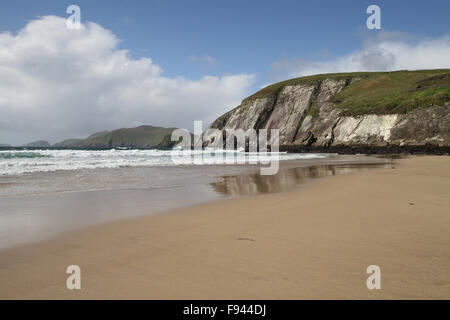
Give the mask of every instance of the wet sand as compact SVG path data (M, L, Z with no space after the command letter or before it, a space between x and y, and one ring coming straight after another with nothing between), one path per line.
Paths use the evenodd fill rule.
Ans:
M389 160L365 156L351 156L329 155L325 159L308 159L280 162L281 169L277 175L269 176L260 176L258 165L222 165L147 167L133 167L33 173L16 176L0 177L0 185L10 183L0 189L0 249L36 242L77 230L118 220L141 216L147 216L211 201L226 197L288 190L313 178L372 168L383 164L388 165Z
M292 191L262 194L216 201L174 211L170 213L113 222L93 227L41 243L0 250L0 298L59 298L218 299L272 299L425 298L450 299L450 157L425 156L396 160L393 166L311 180ZM74 264L81 266L82 290L66 290L66 267ZM377 264L381 269L381 290L368 290L366 286L366 267ZM237 178L229 178L215 186L224 192L234 192Z

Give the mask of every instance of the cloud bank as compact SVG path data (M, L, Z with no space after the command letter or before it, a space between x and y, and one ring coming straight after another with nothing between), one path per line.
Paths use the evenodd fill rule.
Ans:
M127 51L118 49L119 39L110 31L95 23L83 23L80 30L68 30L65 18L53 16L45 16L30 22L15 35L8 32L0 33L0 143L23 143L33 139L46 139L52 142L70 137L83 137L96 131L147 124L191 128L193 120L211 121L231 107L237 105L247 92L254 80L254 75L246 74L237 74L220 77L206 76L194 81L181 77L172 78L164 76L162 68L153 62L150 58L132 59Z
M331 58L320 61L308 61L300 59L282 59L273 63L271 66L278 79L296 77L324 73L363 71L382 71L405 70L450 68L450 36L446 36L434 39L429 39L415 40L410 36L404 33L383 31L379 33L377 37L367 39L361 48L344 56Z

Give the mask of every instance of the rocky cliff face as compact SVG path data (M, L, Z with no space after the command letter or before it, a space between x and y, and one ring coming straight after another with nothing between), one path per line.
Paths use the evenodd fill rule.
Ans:
M241 105L220 117L209 128L223 131L227 129L279 129L280 145L285 146L302 146L314 148L326 148L340 146L419 146L428 144L446 147L450 146L450 105L448 100L439 105L416 108L409 112L381 114L373 114L369 113L358 115L347 114L333 98L347 87L362 79L358 76L340 78L332 77L311 83L301 83L283 86L277 91L265 97L250 97L243 101ZM221 137L218 133L210 134L207 129L203 136L204 145L214 146Z

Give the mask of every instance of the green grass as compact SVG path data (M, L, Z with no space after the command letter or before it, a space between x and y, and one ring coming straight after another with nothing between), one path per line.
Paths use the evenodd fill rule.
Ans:
M426 107L433 105L442 105L446 102L450 101L450 70L424 70L422 71L403 71L371 75L345 88L332 99L338 106L344 110L343 113L355 115L371 113L376 114L405 113L417 108Z
M349 80L356 77L367 77L371 73L363 72L355 72L353 73L343 73L325 74L315 75L297 78L287 80L270 85L264 88L252 95L245 99L254 99L267 97L273 95L278 95L281 90L286 86L290 85L305 84L318 84L322 81L328 78L338 79L339 80L344 79Z
M312 117L313 119L317 118L319 115L319 110L316 109L315 103L313 103L309 108L308 113L307 111L307 115L313 116Z
M391 72L367 72L324 74L292 79L277 83L264 88L246 99L252 99L261 98L273 95L278 96L284 86L288 85L305 84L317 85L326 78L351 80L352 78L361 77L362 79L346 87L338 94L331 99L339 108L343 109L342 114L358 115L363 114L379 114L404 113L420 107L427 107L433 105L442 105L450 100L450 69L435 70L401 71ZM310 108L309 114L316 117L317 110Z

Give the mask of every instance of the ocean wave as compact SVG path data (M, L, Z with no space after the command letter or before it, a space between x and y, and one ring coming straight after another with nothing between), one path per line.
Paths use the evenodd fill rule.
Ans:
M263 153L248 153L240 151L222 150L134 150L113 150L39 150L39 152L20 151L12 152L0 152L0 175L18 175L26 173L40 172L67 171L88 169L117 168L149 166L158 167L165 166L198 165L236 164L255 163L258 161L265 164L272 160L271 155ZM320 154L290 154L281 152L275 154L280 161L289 160L325 158L328 155ZM175 162L173 156L178 156Z
M0 159L5 159L24 158L46 158L51 157L50 155L46 155L36 152L0 152Z

